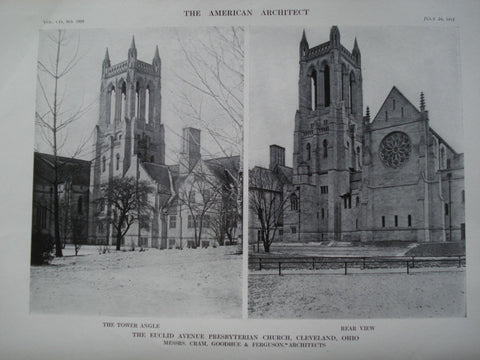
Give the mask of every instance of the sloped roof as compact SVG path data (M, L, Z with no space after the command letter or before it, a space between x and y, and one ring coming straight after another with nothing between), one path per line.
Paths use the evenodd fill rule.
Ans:
M91 162L89 161L79 159L60 156L57 156L58 171L57 176L59 183L70 182L74 185L80 185L89 186L90 178L90 170ZM54 165L54 155L36 152L34 154L34 184L47 185L53 184L55 178Z
M385 107L388 100L395 94L401 98L418 113L420 113L419 109L413 104L412 105L411 101L395 86L394 85L386 97L384 101L380 107L377 113L373 119L372 124L379 117L381 113L383 113Z
M207 166L214 176L225 183L229 183L232 181L232 177L236 178L238 176L240 161L240 156L232 156L230 157L226 157L210 159L204 161Z
M166 189L170 189L170 184L169 167L165 165L161 165L153 163L142 163L142 166L151 178L161 185Z
M285 184L285 178L282 173L258 166L255 166L249 173L249 190L261 189L266 190L272 192L282 192Z
M285 166L277 165L275 169L276 173L277 172L279 177L281 177L281 180L283 184L290 184L292 183L293 175L293 168Z
M433 135L438 138L438 140L448 148L456 155L458 155L458 154L453 147L446 142L444 138L439 135L432 127L429 127L429 130L432 134Z

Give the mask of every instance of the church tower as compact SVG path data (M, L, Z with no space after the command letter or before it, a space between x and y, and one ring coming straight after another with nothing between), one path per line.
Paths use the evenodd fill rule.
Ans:
M133 36L127 55L128 60L112 65L107 48L103 62L100 92L99 118L95 130L94 150L95 156L92 162L91 181L92 189L91 200L98 199L101 184L108 182L112 177L122 177L131 166L137 166L137 161L164 165L165 161L164 127L161 120L161 61L157 45L151 64L137 59L137 50ZM99 231L94 223L90 223L90 233L98 235ZM91 209L90 220L94 221L95 210Z
M292 230L290 236L294 241L296 237L306 240L339 240L342 219L340 208L347 197L351 196L350 184L352 176L361 169L363 121L361 58L360 50L356 39L352 51L347 50L340 42L340 33L338 27L332 26L329 41L314 47L310 47L304 30L299 46L299 80L298 85L299 103L295 118L293 165L293 185L286 196L295 196L299 201L298 207L294 206L291 210L299 213L288 215ZM315 218L319 221L310 221Z

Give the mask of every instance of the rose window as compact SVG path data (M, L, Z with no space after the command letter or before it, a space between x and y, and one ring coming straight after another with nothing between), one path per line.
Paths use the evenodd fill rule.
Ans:
M379 156L385 166L390 167L395 169L401 167L409 158L411 150L411 146L409 136L402 132L393 132L384 137L384 138L381 142L379 150Z

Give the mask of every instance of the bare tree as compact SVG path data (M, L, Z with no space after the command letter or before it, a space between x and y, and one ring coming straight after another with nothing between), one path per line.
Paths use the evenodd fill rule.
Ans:
M225 245L226 238L231 245L234 239L236 228L237 230L238 215L236 203L236 198L231 196L233 194L229 192L225 192L215 208L211 213L210 218L210 227L219 245L221 246Z
M210 216L221 199L221 189L218 183L214 180L212 176L202 172L196 172L191 174L191 178L187 178L186 182L180 187L178 195L179 200L188 210L190 218L189 224L194 226L194 237L195 247L201 246L202 231L206 225L210 223Z
M178 73L177 77L184 86L179 92L180 104L175 108L181 118L197 123L199 127L206 130L210 137L217 146L222 156L229 156L233 153L240 154L240 159L238 172L235 177L234 188L237 204L236 208L239 213L236 218L239 222L238 227L239 244L241 250L242 209L243 145L243 98L244 76L244 29L240 27L231 27L229 28L213 28L208 30L205 37L186 44L179 38L181 49L188 65L188 75Z
M98 201L105 203L112 208L112 216L104 217L104 222L108 225L112 225L116 234L116 250L120 250L122 239L128 231L133 223L137 222L139 227L147 229L150 217L153 210L149 198L153 191L153 187L146 181L142 180L138 180L133 177L128 177L120 178L116 177L101 186L102 197Z
M61 166L58 160L58 156L66 140L66 136L61 136L68 126L80 118L86 112L88 107L83 108L83 104L79 104L78 109L71 111L62 108L64 96L61 92L61 83L73 69L80 59L78 55L79 45L79 41L70 57L64 54L63 49L68 45L69 41L63 30L58 30L55 35L49 35L48 38L55 46L55 54L48 63L38 60L38 85L45 108L41 110L37 107L36 116L36 124L44 141L48 144L54 157L53 171L54 171L53 187L54 201L53 205L54 223L55 253L57 257L63 256L60 229L60 217L59 210L60 208L58 190L59 184L59 170ZM81 148L79 147L77 151L79 152Z
M265 252L269 252L279 226L282 222L284 209L286 202L286 198L283 193L283 185L274 172L260 167L256 167L250 171L249 178L249 205L250 209L258 221L262 237L261 237Z
M86 214L75 213L71 215L71 239L74 246L75 256L77 256L80 249L83 243L85 236L88 220Z

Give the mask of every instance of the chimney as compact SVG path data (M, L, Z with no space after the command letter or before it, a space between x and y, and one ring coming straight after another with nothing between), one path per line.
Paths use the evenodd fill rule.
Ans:
M285 166L285 148L277 145L270 145L270 163L269 168L270 170L274 170L276 166Z
M200 130L192 127L188 127L183 129L182 145L182 149L180 153L180 161L179 168L180 174L185 175L189 173L200 159L201 158L200 151Z

